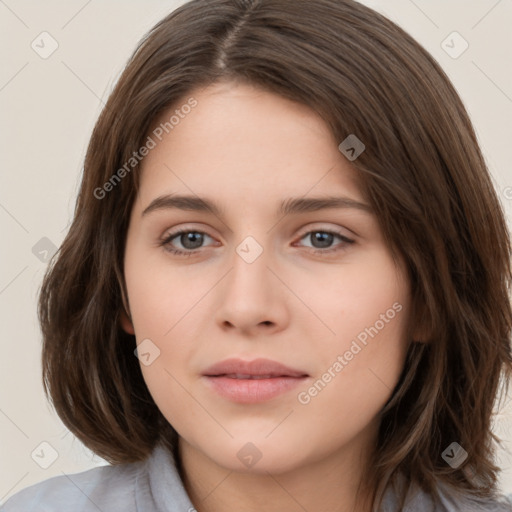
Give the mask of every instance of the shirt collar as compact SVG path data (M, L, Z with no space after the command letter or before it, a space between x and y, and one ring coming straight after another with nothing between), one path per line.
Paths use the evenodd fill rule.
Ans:
M196 512L194 507L186 491L176 466L173 454L164 444L158 443L144 466L144 470L139 475L137 479L136 494L137 512ZM407 500L410 508L406 507L407 510L431 510L433 503L430 497L425 494L419 487L410 486ZM384 512L396 510L397 501L396 496L391 487L387 487L381 509ZM455 510L459 508L452 508L450 501L447 497L451 493L444 493L440 487L441 501L444 506L441 510ZM404 485L404 478L402 474L398 477L399 486ZM509 510L509 508L497 509L500 510Z
M137 494L136 499L138 512L146 512L150 511L161 512L194 512L195 510L185 489L177 469L173 455L162 443L158 443L146 463L146 468L145 475L141 475L137 483Z

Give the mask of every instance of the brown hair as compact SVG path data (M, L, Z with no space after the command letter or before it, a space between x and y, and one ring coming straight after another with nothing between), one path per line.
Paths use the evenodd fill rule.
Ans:
M378 502L386 485L402 474L434 496L439 482L482 498L496 494L498 469L493 462L496 438L491 429L492 414L501 381L508 390L512 364L510 341L512 314L508 292L511 278L509 233L468 114L451 82L435 60L407 33L385 17L352 0L194 0L184 4L158 23L136 49L97 122L85 158L83 177L71 228L46 274L40 294L39 315L44 339L42 356L44 389L63 422L89 449L113 464L143 460L160 439L173 449L177 435L151 398L134 355L135 339L118 326L124 288L123 259L129 216L138 187L137 165L100 200L97 193L144 143L151 124L160 114L198 88L222 79L249 83L309 106L326 121L339 143L354 133L367 148L352 164L360 174L364 195L376 212L381 229L394 256L405 262L412 291L412 311L409 328L420 325L428 334L427 343L411 343L401 378L383 412L378 442L367 480ZM440 455L455 440L469 453L465 465L452 469Z

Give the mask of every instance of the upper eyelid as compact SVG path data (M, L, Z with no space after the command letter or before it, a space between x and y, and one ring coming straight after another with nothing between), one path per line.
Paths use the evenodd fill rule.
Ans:
M298 231L303 235L308 234L312 232L318 232L316 231L322 232L322 231L334 233L335 234L344 236L341 230L345 230L356 236L356 233L349 229L345 227L340 226L336 227L327 227L323 226L308 226L302 230Z
M164 231L164 237L165 237L185 231L186 232L198 232L202 233L207 234L212 237L214 236L210 234L207 228L200 227L198 228L191 226L184 225L186 226L180 226L175 228L171 228ZM356 235L357 234L347 227L340 226L336 227L327 227L323 224L314 226L309 225L298 232L306 234L312 231L333 231L335 232L344 229ZM314 224L322 224L321 222L311 223Z

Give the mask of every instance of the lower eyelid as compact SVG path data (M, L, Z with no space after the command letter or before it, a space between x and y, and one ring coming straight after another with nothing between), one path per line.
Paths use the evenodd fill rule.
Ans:
M323 253L325 254L334 252L341 251L356 242L354 240L350 239L344 235L333 231L319 229L310 231L302 235L298 240L298 242L309 236L313 233L319 232L331 234L339 239L339 242L330 247L324 248L318 248L307 246L302 246L307 248L310 252L322 254Z

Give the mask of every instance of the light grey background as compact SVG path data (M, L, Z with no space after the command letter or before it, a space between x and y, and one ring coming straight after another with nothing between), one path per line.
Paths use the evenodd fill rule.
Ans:
M0 363L0 503L22 488L55 475L85 470L106 463L94 456L68 432L44 399L40 374L40 335L36 317L36 296L46 265L45 260L62 241L71 219L87 142L101 108L137 42L156 22L183 2L170 0L79 0L32 2L25 0L0 0L0 25L2 66L0 70L0 154L2 159L0 197L0 227L2 234L0 278L0 311L2 322L2 356ZM439 62L453 81L471 115L485 156L509 219L512 211L512 175L509 152L512 132L512 3L508 0L366 0L362 2L388 16L416 38ZM497 417L495 430L507 440L506 448L498 452L498 463L503 468L501 483L503 491L512 492L512 408L509 404ZM53 43L59 46L52 55L42 59Z

